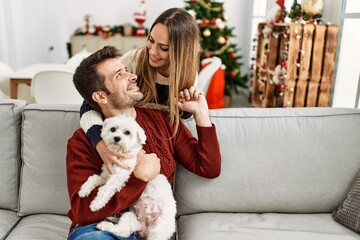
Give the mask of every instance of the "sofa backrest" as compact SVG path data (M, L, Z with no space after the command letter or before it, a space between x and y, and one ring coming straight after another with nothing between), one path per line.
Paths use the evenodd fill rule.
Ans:
M79 113L80 105L52 105L30 104L23 109L22 136L22 165L20 182L19 205L18 215L22 216L34 213L43 213L66 214L70 207L67 189L66 172L66 160L65 162L67 141L72 135L75 129L79 128Z
M24 107L26 103L25 101L8 100L1 100L0 103L0 170L0 208L4 209L15 210L17 209L18 197L19 173L21 163L20 156L20 138L21 116L21 111Z
M221 175L215 179L207 179L196 176L180 166L176 170L175 191L179 215L203 212L287 212L295 213L330 212L334 209L344 200L354 178L360 168L360 109L314 108L292 108L290 109L223 109L211 111L211 118L216 127L221 149L222 163ZM194 120L184 122L195 135L196 132Z

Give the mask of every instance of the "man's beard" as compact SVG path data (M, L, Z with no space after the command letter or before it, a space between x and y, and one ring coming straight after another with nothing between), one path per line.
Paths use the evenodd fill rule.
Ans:
M133 107L144 98L144 95L140 92L136 93L138 94L127 95L126 97L120 97L120 94L118 93L112 93L108 94L108 98L110 103L114 109L118 109L131 108Z

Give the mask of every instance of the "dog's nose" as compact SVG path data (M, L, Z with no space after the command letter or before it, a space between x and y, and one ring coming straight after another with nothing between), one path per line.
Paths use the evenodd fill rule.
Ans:
M118 142L122 139L118 136L117 136L113 138L115 139L113 140L116 142Z

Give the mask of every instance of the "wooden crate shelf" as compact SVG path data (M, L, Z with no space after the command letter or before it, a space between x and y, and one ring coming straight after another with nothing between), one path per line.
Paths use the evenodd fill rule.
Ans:
M331 91L333 83L333 72L337 46L338 32L339 28L338 25L311 24L299 24L295 23L285 24L276 24L272 26L272 33L267 32L268 28L265 22L258 25L258 35L256 47L255 63L253 69L253 77L251 93L251 102L254 107L325 107L329 106L331 99ZM275 68L281 68L283 72L279 75ZM281 76L280 80L275 81L274 75L279 76Z

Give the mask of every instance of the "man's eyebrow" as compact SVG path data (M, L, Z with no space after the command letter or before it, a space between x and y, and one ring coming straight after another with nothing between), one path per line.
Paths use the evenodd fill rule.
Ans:
M119 68L121 69L117 69L116 71L113 71L115 72L111 75L115 76L119 73L123 71L123 68Z

